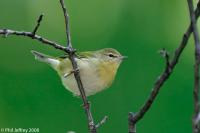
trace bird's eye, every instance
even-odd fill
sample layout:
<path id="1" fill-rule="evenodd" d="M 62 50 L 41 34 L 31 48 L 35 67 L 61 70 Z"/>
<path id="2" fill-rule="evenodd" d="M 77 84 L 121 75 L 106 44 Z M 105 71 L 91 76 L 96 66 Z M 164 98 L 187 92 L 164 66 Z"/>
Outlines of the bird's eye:
<path id="1" fill-rule="evenodd" d="M 116 57 L 116 56 L 112 54 L 108 54 L 108 56 L 113 58 Z"/>

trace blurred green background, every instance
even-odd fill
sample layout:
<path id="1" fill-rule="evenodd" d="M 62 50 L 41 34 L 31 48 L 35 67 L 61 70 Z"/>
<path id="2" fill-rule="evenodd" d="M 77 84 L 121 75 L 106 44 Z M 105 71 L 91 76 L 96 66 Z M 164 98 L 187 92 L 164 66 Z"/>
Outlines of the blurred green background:
<path id="1" fill-rule="evenodd" d="M 189 23 L 189 15 L 186 1 L 178 0 L 141 0 L 65 0 L 70 16 L 70 23 L 73 46 L 80 51 L 95 50 L 107 47 L 115 48 L 123 54 L 130 57 L 122 63 L 114 83 L 111 88 L 88 98 L 92 103 L 92 111 L 96 121 L 101 120 L 104 115 L 108 115 L 109 119 L 103 126 L 99 128 L 99 133 L 128 133 L 127 116 L 130 111 L 136 112 L 141 106 L 147 98 L 155 81 L 164 68 L 164 60 L 157 52 L 162 48 L 166 48 L 172 54 L 179 43 L 185 30 Z M 48 54 L 57 56 L 64 54 L 62 52 L 33 40 L 23 37 L 10 36 L 7 38 L 0 37 L 0 128 L 8 127 L 25 128 L 33 127 L 40 128 L 40 133 L 66 133 L 71 130 L 77 133 L 87 133 L 86 117 L 81 106 L 82 101 L 74 96 L 63 87 L 55 71 L 45 64 L 36 61 L 29 51 L 33 49 Z M 193 110 L 193 101 L 192 97 L 193 83 L 193 66 L 194 62 L 193 51 L 193 39 L 191 38 L 189 43 L 182 56 L 173 74 L 161 90 L 155 102 L 150 110 L 145 116 L 137 125 L 138 132 L 143 133 L 178 133 L 176 132 L 188 133 L 192 131 L 192 126 L 191 121 Z M 18 30 L 32 31 L 40 14 L 44 12 L 45 16 L 38 31 L 39 35 L 62 44 L 66 42 L 65 36 L 64 19 L 58 0 L 0 0 L 0 28 L 8 28 Z"/>

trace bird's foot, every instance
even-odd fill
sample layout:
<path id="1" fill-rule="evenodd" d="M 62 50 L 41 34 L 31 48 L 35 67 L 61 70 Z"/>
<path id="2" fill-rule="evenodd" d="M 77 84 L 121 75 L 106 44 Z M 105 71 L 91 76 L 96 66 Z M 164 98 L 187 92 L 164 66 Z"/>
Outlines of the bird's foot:
<path id="1" fill-rule="evenodd" d="M 78 68 L 74 70 L 72 70 L 68 73 L 66 73 L 64 74 L 64 78 L 66 78 L 72 74 L 76 72 L 79 72 L 79 68 Z"/>

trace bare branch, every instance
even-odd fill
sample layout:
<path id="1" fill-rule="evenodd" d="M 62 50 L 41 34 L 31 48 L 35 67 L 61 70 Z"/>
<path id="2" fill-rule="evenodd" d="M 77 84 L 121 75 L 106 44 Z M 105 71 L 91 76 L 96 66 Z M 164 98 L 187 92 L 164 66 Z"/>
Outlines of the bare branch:
<path id="1" fill-rule="evenodd" d="M 166 64 L 166 68 L 164 68 L 170 72 L 171 70 L 169 57 L 169 53 L 166 49 L 162 48 L 164 49 L 160 50 L 160 54 L 165 58 Z"/>
<path id="2" fill-rule="evenodd" d="M 88 123 L 88 127 L 91 133 L 96 133 L 96 127 L 93 119 L 92 114 L 90 110 L 90 104 L 88 100 L 87 99 L 82 83 L 80 76 L 80 72 L 79 72 L 77 64 L 75 60 L 75 55 L 73 51 L 73 50 L 72 46 L 71 49 L 68 50 L 72 50 L 72 53 L 69 53 L 69 60 L 70 58 L 74 71 L 75 69 L 74 74 L 74 76 L 77 82 L 78 87 L 80 92 L 83 103 L 83 105 L 85 110 L 86 116 L 87 114 Z"/>
<path id="3" fill-rule="evenodd" d="M 175 50 L 174 55 L 172 59 L 169 63 L 169 67 L 166 67 L 164 71 L 159 77 L 156 81 L 152 90 L 149 97 L 148 98 L 144 104 L 140 109 L 134 116 L 130 115 L 129 116 L 129 131 L 135 131 L 135 127 L 137 122 L 143 118 L 146 113 L 150 108 L 152 105 L 152 104 L 156 98 L 161 88 L 166 81 L 168 79 L 176 65 L 177 64 L 181 54 L 185 47 L 192 32 L 192 26 L 191 23 L 187 30 L 184 34 L 181 42 L 178 48 Z M 199 0 L 197 7 L 197 9 L 195 11 L 195 17 L 197 20 L 200 14 L 200 2 Z M 170 70 L 172 71 L 167 71 Z"/>
<path id="4" fill-rule="evenodd" d="M 133 112 L 129 112 L 128 117 L 128 124 L 129 128 L 128 126 L 129 133 L 136 133 L 136 125 L 137 124 L 133 123 L 132 119 L 134 119 L 135 115 Z"/>
<path id="5" fill-rule="evenodd" d="M 193 92 L 194 102 L 194 107 L 193 124 L 193 133 L 198 133 L 200 132 L 199 121 L 199 113 L 200 109 L 199 100 L 199 91 L 200 87 L 199 80 L 199 74 L 200 58 L 200 43 L 198 30 L 197 26 L 197 22 L 195 16 L 194 8 L 193 5 L 193 1 L 191 0 L 187 0 L 190 14 L 190 18 L 192 26 L 193 31 L 193 35 L 195 43 L 195 57 L 194 74 L 194 88 Z"/>
<path id="6" fill-rule="evenodd" d="M 71 39 L 70 29 L 69 24 L 69 16 L 64 3 L 64 0 L 60 0 L 60 3 L 62 7 L 64 15 L 65 21 L 66 31 L 67 45 L 67 46 L 69 49 L 72 48 Z"/>
<path id="7" fill-rule="evenodd" d="M 77 82 L 77 83 L 81 96 L 84 106 L 85 112 L 87 116 L 88 122 L 88 126 L 89 130 L 91 133 L 95 133 L 97 132 L 96 129 L 97 129 L 95 124 L 93 118 L 92 114 L 90 110 L 90 104 L 88 100 L 87 99 L 85 92 L 80 76 L 80 72 L 79 72 L 77 63 L 75 59 L 75 51 L 72 46 L 71 41 L 69 26 L 69 18 L 64 2 L 64 0 L 60 0 L 60 3 L 62 7 L 65 19 L 66 30 L 67 46 L 69 57 L 69 58 L 71 61 L 74 71 L 74 76 Z"/>
<path id="8" fill-rule="evenodd" d="M 96 128 L 98 128 L 106 122 L 108 118 L 108 116 L 104 116 L 104 117 L 100 122 L 96 124 Z"/>
<path id="9" fill-rule="evenodd" d="M 63 50 L 61 51 L 68 52 L 68 50 L 66 49 L 67 48 L 55 42 L 49 40 L 38 35 L 33 35 L 33 33 L 31 32 L 22 31 L 18 31 L 7 29 L 0 29 L 0 35 L 4 35 L 6 37 L 10 36 L 8 35 L 13 35 L 29 37 L 30 38 L 38 41 L 44 44 L 46 44 L 51 46 L 55 48 L 56 49 Z"/>
<path id="10" fill-rule="evenodd" d="M 33 33 L 33 35 L 34 37 L 39 27 L 41 22 L 44 15 L 45 14 L 41 14 L 38 19 L 37 22 L 37 24 L 34 29 L 32 33 Z"/>
<path id="11" fill-rule="evenodd" d="M 196 118 L 195 121 L 196 124 L 200 122 L 200 113 L 199 113 Z"/>

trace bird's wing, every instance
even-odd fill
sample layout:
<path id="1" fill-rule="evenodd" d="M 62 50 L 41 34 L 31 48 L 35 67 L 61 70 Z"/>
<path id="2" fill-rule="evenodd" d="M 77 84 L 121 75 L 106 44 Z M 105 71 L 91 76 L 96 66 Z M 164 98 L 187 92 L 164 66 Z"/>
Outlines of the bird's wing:
<path id="1" fill-rule="evenodd" d="M 90 52 L 77 52 L 75 55 L 76 58 L 81 59 L 83 58 L 94 57 L 94 56 L 95 55 Z M 65 59 L 69 57 L 69 56 L 70 55 L 66 54 L 58 57 L 57 58 L 61 59 Z"/>

